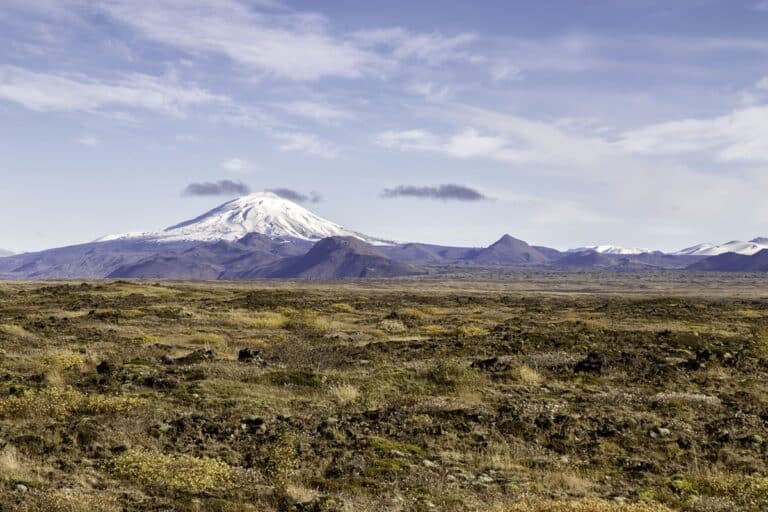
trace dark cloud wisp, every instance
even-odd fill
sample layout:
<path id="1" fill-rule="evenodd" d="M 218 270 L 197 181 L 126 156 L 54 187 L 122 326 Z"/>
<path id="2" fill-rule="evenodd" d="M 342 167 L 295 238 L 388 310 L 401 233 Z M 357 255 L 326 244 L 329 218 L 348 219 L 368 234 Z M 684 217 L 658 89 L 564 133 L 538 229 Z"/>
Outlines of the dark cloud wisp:
<path id="1" fill-rule="evenodd" d="M 289 188 L 274 188 L 272 189 L 267 189 L 266 192 L 271 192 L 285 199 L 296 202 L 303 203 L 319 203 L 323 198 L 318 194 L 313 192 L 308 195 Z"/>
<path id="2" fill-rule="evenodd" d="M 187 196 L 221 196 L 246 195 L 250 193 L 250 188 L 244 183 L 225 179 L 213 182 L 190 183 L 184 190 L 182 195 Z"/>
<path id="3" fill-rule="evenodd" d="M 490 198 L 475 189 L 466 186 L 453 184 L 444 184 L 436 186 L 412 186 L 402 185 L 392 188 L 385 189 L 382 193 L 382 197 L 387 198 L 409 197 L 414 198 L 438 200 L 477 201 L 486 200 Z"/>

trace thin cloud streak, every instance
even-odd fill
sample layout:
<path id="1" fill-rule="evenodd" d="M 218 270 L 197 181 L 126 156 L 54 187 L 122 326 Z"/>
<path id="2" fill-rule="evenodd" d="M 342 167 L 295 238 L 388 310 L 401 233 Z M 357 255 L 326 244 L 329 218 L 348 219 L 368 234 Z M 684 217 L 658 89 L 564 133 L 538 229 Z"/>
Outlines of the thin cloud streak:
<path id="1" fill-rule="evenodd" d="M 26 70 L 13 66 L 0 66 L 0 98 L 19 104 L 31 110 L 40 112 L 59 111 L 94 111 L 113 108 L 134 108 L 148 110 L 174 116 L 183 115 L 187 108 L 207 104 L 229 102 L 228 98 L 212 94 L 202 88 L 169 82 L 169 80 L 138 73 L 132 73 L 110 81 L 94 79 L 81 74 L 40 73 Z"/>
<path id="2" fill-rule="evenodd" d="M 436 186 L 414 186 L 402 185 L 392 188 L 384 189 L 381 196 L 388 199 L 405 197 L 410 198 L 438 200 L 445 200 L 467 201 L 471 202 L 476 201 L 489 200 L 487 196 L 475 189 L 466 186 L 453 184 L 444 184 Z"/>
<path id="3" fill-rule="evenodd" d="M 265 192 L 271 192 L 285 199 L 300 203 L 318 203 L 322 200 L 322 196 L 314 192 L 307 194 L 302 193 L 293 189 L 282 187 L 277 188 L 266 189 Z"/>
<path id="4" fill-rule="evenodd" d="M 240 196 L 250 194 L 250 188 L 242 182 L 237 182 L 230 180 L 220 180 L 215 182 L 210 182 L 192 183 L 187 186 L 181 194 L 188 197 L 197 196 Z"/>

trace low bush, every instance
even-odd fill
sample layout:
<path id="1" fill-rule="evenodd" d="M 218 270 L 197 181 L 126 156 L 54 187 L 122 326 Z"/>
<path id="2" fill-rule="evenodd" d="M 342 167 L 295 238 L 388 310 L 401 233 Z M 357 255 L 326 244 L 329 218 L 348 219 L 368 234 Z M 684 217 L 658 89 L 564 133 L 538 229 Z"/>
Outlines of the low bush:
<path id="1" fill-rule="evenodd" d="M 172 455 L 141 450 L 129 450 L 115 459 L 112 465 L 115 475 L 143 486 L 164 488 L 194 494 L 226 487 L 231 483 L 233 472 L 232 468 L 225 463 L 216 459 L 205 457 L 196 457 L 189 455 Z"/>

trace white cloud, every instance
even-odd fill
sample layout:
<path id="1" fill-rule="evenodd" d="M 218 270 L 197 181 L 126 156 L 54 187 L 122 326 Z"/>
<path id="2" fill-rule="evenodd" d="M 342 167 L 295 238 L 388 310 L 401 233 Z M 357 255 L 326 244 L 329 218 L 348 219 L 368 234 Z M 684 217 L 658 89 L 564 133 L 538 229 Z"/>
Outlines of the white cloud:
<path id="1" fill-rule="evenodd" d="M 330 33 L 325 18 L 318 15 L 284 12 L 272 13 L 258 12 L 246 4 L 231 0 L 167 0 L 145 3 L 137 10 L 134 0 L 106 0 L 100 4 L 112 17 L 131 27 L 149 39 L 195 54 L 223 55 L 252 73 L 263 74 L 291 80 L 315 80 L 325 77 L 357 78 L 373 71 L 383 63 L 378 56 Z"/>
<path id="2" fill-rule="evenodd" d="M 89 146 L 94 146 L 99 144 L 99 140 L 96 137 L 92 136 L 83 136 L 78 139 L 78 143 L 82 145 Z"/>
<path id="3" fill-rule="evenodd" d="M 423 130 L 413 129 L 411 130 L 382 132 L 374 139 L 377 144 L 389 148 L 405 150 L 421 150 L 425 151 L 430 150 L 437 150 L 439 143 L 437 136 Z"/>
<path id="4" fill-rule="evenodd" d="M 686 161 L 675 156 L 660 158 L 629 150 L 621 143 L 595 135 L 587 136 L 563 130 L 556 125 L 460 104 L 454 104 L 431 110 L 441 121 L 476 128 L 462 128 L 447 137 L 423 130 L 388 131 L 381 134 L 374 140 L 380 145 L 405 151 L 430 151 L 457 158 L 490 159 L 506 164 L 511 177 L 521 178 L 533 195 L 550 196 L 555 189 L 563 195 L 562 205 L 546 205 L 553 213 L 540 211 L 529 221 L 541 224 L 570 223 L 572 217 L 584 223 L 599 223 L 603 219 L 622 219 L 642 217 L 647 224 L 686 225 L 693 218 L 719 222 L 724 214 L 733 215 L 733 208 L 741 208 L 754 219 L 768 219 L 768 205 L 762 196 L 768 184 L 768 174 L 765 170 L 742 165 L 730 173 L 701 172 L 688 166 Z M 763 146 L 734 145 L 727 157 L 740 160 L 747 150 L 758 151 Z M 578 205 L 590 205 L 589 211 Z"/>
<path id="5" fill-rule="evenodd" d="M 688 119 L 661 123 L 626 132 L 619 142 L 620 146 L 629 151 L 654 156 L 682 155 L 688 153 L 696 153 L 709 154 L 716 162 L 768 162 L 768 106 L 755 106 L 735 110 L 725 115 L 711 118 L 697 119 Z"/>
<path id="6" fill-rule="evenodd" d="M 494 81 L 502 81 L 519 80 L 523 76 L 520 68 L 508 62 L 501 61 L 503 62 L 497 62 L 491 65 L 490 70 L 490 75 Z"/>
<path id="7" fill-rule="evenodd" d="M 762 78 L 762 79 L 758 81 L 755 87 L 761 90 L 768 91 L 768 76 L 767 76 Z"/>
<path id="8" fill-rule="evenodd" d="M 451 89 L 447 86 L 443 85 L 439 85 L 432 82 L 419 82 L 411 84 L 408 88 L 409 91 L 419 95 L 423 96 L 425 100 L 432 102 L 439 102 L 444 101 L 450 98 L 452 93 Z"/>
<path id="9" fill-rule="evenodd" d="M 432 65 L 436 65 L 451 61 L 458 61 L 481 62 L 483 58 L 467 50 L 468 46 L 477 40 L 477 36 L 470 34 L 461 34 L 454 36 L 447 36 L 437 33 L 413 33 L 398 27 L 385 29 L 374 29 L 355 33 L 354 37 L 361 45 L 388 51 L 398 60 L 404 60 L 409 59 L 422 61 Z"/>
<path id="10" fill-rule="evenodd" d="M 347 111 L 338 107 L 325 103 L 306 101 L 296 101 L 280 105 L 280 108 L 294 115 L 312 120 L 319 123 L 334 125 L 349 119 L 353 116 Z"/>
<path id="11" fill-rule="evenodd" d="M 20 104 L 31 110 L 40 111 L 93 111 L 105 108 L 136 108 L 150 110 L 171 115 L 182 115 L 188 107 L 227 101 L 224 97 L 214 95 L 201 88 L 165 81 L 152 76 L 134 73 L 111 81 L 93 79 L 80 74 L 66 74 L 38 73 L 11 66 L 1 66 L 0 71 L 0 98 Z"/>
<path id="12" fill-rule="evenodd" d="M 532 152 L 513 147 L 509 139 L 503 136 L 482 134 L 474 128 L 469 127 L 461 130 L 445 138 L 423 130 L 388 131 L 381 133 L 374 139 L 377 144 L 390 148 L 408 151 L 422 151 L 440 153 L 447 156 L 462 158 L 485 158 L 507 162 L 518 162 L 533 161 L 538 159 L 537 155 Z"/>
<path id="13" fill-rule="evenodd" d="M 222 163 L 221 166 L 225 169 L 232 172 L 242 172 L 247 170 L 250 168 L 250 164 L 247 160 L 240 158 L 235 157 L 228 160 Z"/>
<path id="14" fill-rule="evenodd" d="M 302 152 L 325 158 L 332 159 L 338 157 L 338 150 L 335 146 L 320 140 L 315 135 L 301 132 L 280 131 L 272 132 L 272 136 L 282 143 L 278 147 L 279 150 L 289 152 Z"/>

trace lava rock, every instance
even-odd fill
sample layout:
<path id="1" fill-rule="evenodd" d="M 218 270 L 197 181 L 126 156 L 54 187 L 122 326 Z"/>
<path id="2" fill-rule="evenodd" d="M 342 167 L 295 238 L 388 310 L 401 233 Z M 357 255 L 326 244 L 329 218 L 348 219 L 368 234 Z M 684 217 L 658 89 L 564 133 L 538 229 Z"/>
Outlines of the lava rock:
<path id="1" fill-rule="evenodd" d="M 587 355 L 586 359 L 579 361 L 574 368 L 574 373 L 584 373 L 601 374 L 605 363 L 604 357 L 599 352 L 593 351 Z"/>
<path id="2" fill-rule="evenodd" d="M 238 361 L 248 363 L 253 363 L 258 364 L 261 366 L 266 366 L 267 362 L 263 360 L 259 351 L 248 348 L 244 348 L 239 351 L 238 356 Z"/>
<path id="3" fill-rule="evenodd" d="M 216 359 L 216 354 L 214 350 L 210 349 L 201 349 L 191 352 L 191 353 L 176 359 L 173 361 L 177 364 L 194 364 L 207 361 L 211 361 Z"/>
<path id="4" fill-rule="evenodd" d="M 493 358 L 482 359 L 476 360 L 471 363 L 470 367 L 474 369 L 485 371 L 493 372 L 506 371 L 510 369 L 509 363 L 503 361 L 498 357 L 491 357 Z"/>
<path id="5" fill-rule="evenodd" d="M 98 374 L 102 375 L 109 374 L 112 372 L 112 368 L 110 364 L 106 361 L 103 361 L 97 365 L 96 370 Z"/>

